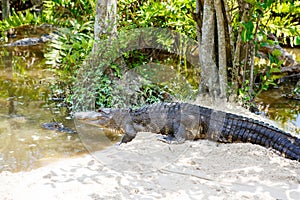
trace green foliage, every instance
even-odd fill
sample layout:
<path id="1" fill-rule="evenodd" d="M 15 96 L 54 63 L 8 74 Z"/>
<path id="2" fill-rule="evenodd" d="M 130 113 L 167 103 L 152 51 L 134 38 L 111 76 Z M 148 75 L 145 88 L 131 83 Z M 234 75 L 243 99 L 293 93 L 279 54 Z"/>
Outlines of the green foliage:
<path id="1" fill-rule="evenodd" d="M 78 0 L 74 1 L 66 0 L 57 0 L 53 1 L 44 1 L 44 9 L 41 16 L 42 20 L 60 27 L 56 30 L 57 36 L 55 39 L 48 42 L 47 52 L 45 53 L 46 63 L 52 66 L 60 80 L 52 88 L 53 91 L 61 91 L 65 94 L 67 103 L 71 106 L 73 104 L 71 95 L 74 93 L 73 86 L 77 72 L 90 52 L 93 46 L 93 37 L 95 6 L 95 0 Z M 81 98 L 77 96 L 76 98 Z"/>
<path id="2" fill-rule="evenodd" d="M 45 54 L 47 60 L 46 64 L 50 64 L 60 69 L 66 70 L 71 73 L 78 68 L 80 63 L 84 60 L 86 56 L 90 51 L 92 47 L 93 43 L 93 37 L 92 33 L 93 27 L 93 22 L 89 21 L 84 23 L 78 21 L 74 19 L 69 22 L 74 25 L 70 28 L 62 28 L 58 29 L 58 37 L 54 40 L 49 43 L 49 52 Z"/>
<path id="3" fill-rule="evenodd" d="M 58 73 L 64 78 L 72 77 L 83 61 L 91 50 L 93 45 L 94 14 L 95 8 L 95 4 L 94 0 L 79 0 L 75 1 L 65 0 L 58 0 L 54 1 L 44 1 L 44 6 L 45 8 L 43 18 L 45 18 L 45 21 L 49 21 L 57 25 L 60 25 L 60 27 L 57 31 L 59 36 L 54 40 L 49 43 L 49 52 L 45 54 L 47 61 L 46 63 L 54 66 L 59 69 Z"/>
<path id="4" fill-rule="evenodd" d="M 185 34 L 194 39 L 196 39 L 196 24 L 193 19 L 192 14 L 195 10 L 196 6 L 196 0 L 173 0 L 167 1 L 165 0 L 161 1 L 133 0 L 119 0 L 118 3 L 118 10 L 120 19 L 119 24 L 120 28 L 125 28 L 129 29 L 141 27 L 154 27 L 169 28 Z"/>
<path id="5" fill-rule="evenodd" d="M 53 1 L 43 1 L 44 5 L 44 9 L 45 8 L 41 17 L 45 19 L 45 21 L 49 22 L 49 23 L 57 25 L 66 27 L 70 27 L 73 26 L 72 22 L 75 18 L 78 21 L 85 22 L 94 20 L 95 10 L 95 0 L 77 0 L 73 1 L 69 0 L 57 0 Z"/>
<path id="6" fill-rule="evenodd" d="M 15 12 L 13 9 L 11 16 L 7 19 L 0 21 L 0 30 L 3 31 L 20 26 L 31 24 L 32 25 L 37 25 L 41 24 L 46 23 L 63 27 L 69 27 L 73 26 L 72 22 L 75 18 L 78 21 L 85 21 L 85 22 L 94 20 L 95 8 L 95 0 L 78 0 L 74 1 L 66 0 L 56 0 L 54 1 L 43 1 L 43 7 L 42 12 L 38 14 L 28 9 L 24 11 Z"/>
<path id="7" fill-rule="evenodd" d="M 261 23 L 265 33 L 272 33 L 276 35 L 280 39 L 283 44 L 291 45 L 291 46 L 295 45 L 299 45 L 300 25 L 300 1 L 296 1 L 288 0 L 279 2 L 275 0 L 269 0 L 267 5 L 268 5 L 262 13 L 263 17 Z"/>
<path id="8" fill-rule="evenodd" d="M 99 82 L 99 83 L 95 89 L 97 93 L 95 101 L 96 107 L 100 108 L 103 107 L 113 107 L 112 102 L 113 104 L 113 98 L 112 92 L 113 88 L 111 86 L 111 81 L 109 77 L 104 75 L 99 74 L 99 78 L 100 76 L 101 78 Z"/>
<path id="9" fill-rule="evenodd" d="M 238 92 L 239 92 L 238 98 L 239 96 L 239 101 L 244 103 L 245 102 L 250 102 L 252 100 L 252 96 L 249 85 L 249 81 L 247 79 L 243 84 L 241 88 L 240 87 Z"/>
<path id="10" fill-rule="evenodd" d="M 241 25 L 243 28 L 241 36 L 242 34 L 242 41 L 244 42 L 248 42 L 254 39 L 254 25 L 252 21 L 247 21 L 249 22 L 241 22 Z"/>
<path id="11" fill-rule="evenodd" d="M 34 13 L 32 14 L 29 10 L 25 10 L 27 11 L 17 13 L 13 11 L 11 16 L 8 18 L 4 20 L 0 21 L 0 29 L 2 32 L 8 30 L 9 28 L 13 28 L 16 27 L 31 24 L 35 24 L 33 25 L 39 24 L 42 22 L 40 18 L 35 14 Z"/>
<path id="12" fill-rule="evenodd" d="M 127 65 L 130 69 L 147 64 L 151 59 L 151 56 L 148 54 L 144 52 L 137 50 L 133 50 L 135 51 L 125 52 L 123 55 L 124 60 Z"/>
<path id="13" fill-rule="evenodd" d="M 233 0 L 228 2 L 231 10 L 233 34 L 234 40 L 236 41 L 240 32 L 241 39 L 244 45 L 249 47 L 253 44 L 255 48 L 255 55 L 257 55 L 259 48 L 265 45 L 270 46 L 282 44 L 291 46 L 299 44 L 300 26 L 300 1 L 284 0 L 286 1 L 272 0 L 262 1 L 246 0 L 244 3 Z M 251 81 L 240 82 L 240 87 L 238 93 L 241 101 L 246 102 L 253 99 L 257 95 L 271 87 L 276 86 L 277 79 L 280 78 L 280 68 L 284 62 L 278 59 L 281 54 L 280 50 L 276 50 L 269 54 L 267 60 L 260 59 L 256 59 L 254 73 L 253 88 L 249 87 Z M 243 79 L 250 80 L 250 60 L 245 56 L 242 60 L 248 60 L 246 67 L 245 68 L 245 63 L 241 63 L 239 67 L 243 74 Z M 279 41 L 268 38 L 269 34 L 273 34 L 277 37 Z M 244 54 L 248 54 L 251 52 L 244 52 Z M 245 2 L 249 2 L 246 6 Z M 238 5 L 244 5 L 244 7 Z"/>
<path id="14" fill-rule="evenodd" d="M 118 2 L 119 22 L 118 29 L 130 29 L 144 27 L 159 27 L 173 29 L 185 34 L 192 38 L 196 39 L 196 25 L 192 18 L 192 13 L 195 12 L 195 1 L 179 0 L 164 1 L 130 0 L 120 0 Z M 249 0 L 248 2 L 252 5 L 250 11 L 250 20 L 246 21 L 241 21 L 238 11 L 233 11 L 233 29 L 236 36 L 239 28 L 242 27 L 242 42 L 254 42 L 257 48 L 261 44 L 266 43 L 270 44 L 274 41 L 267 40 L 267 34 L 273 31 L 268 26 L 276 22 L 268 13 L 274 14 L 276 7 L 275 5 L 281 4 L 285 4 L 294 9 L 289 17 L 289 24 L 292 18 L 290 16 L 298 16 L 296 9 L 297 5 L 292 4 L 292 1 L 280 2 L 274 0 L 262 1 L 253 1 Z M 258 93 L 275 85 L 277 77 L 271 74 L 274 72 L 278 72 L 279 68 L 282 63 L 278 60 L 279 52 L 274 51 L 269 57 L 270 62 L 263 65 L 259 65 L 255 70 L 258 78 L 261 82 L 255 85 L 255 89 Z M 129 52 L 123 55 L 125 59 L 127 66 L 131 69 L 149 62 L 149 57 L 146 56 L 138 51 L 133 52 Z M 240 97 L 245 101 L 250 101 L 253 96 L 253 91 L 250 91 L 249 85 L 249 81 L 246 81 L 239 91 Z M 114 77 L 121 78 L 122 74 L 118 65 L 112 64 L 109 66 L 113 72 L 114 70 Z M 141 93 L 148 91 L 149 94 L 154 94 L 158 95 L 160 93 L 151 92 L 156 90 L 150 86 L 144 90 L 140 88 Z M 105 99 L 111 99 L 107 95 L 111 90 L 109 89 L 107 94 L 99 98 L 99 102 Z M 286 23 L 282 23 L 282 28 L 287 27 Z M 260 23 L 256 23 L 259 16 L 260 18 Z M 257 73 L 261 71 L 265 71 L 264 74 Z M 159 87 L 162 91 L 166 88 Z M 297 35 L 293 41 L 297 41 Z M 256 34 L 256 29 L 259 31 Z M 289 36 L 292 36 L 290 31 Z M 283 10 L 279 12 L 285 12 Z M 257 28 L 257 24 L 260 26 Z"/>
<path id="15" fill-rule="evenodd" d="M 265 62 L 258 63 L 256 69 L 256 73 L 254 74 L 258 75 L 257 79 L 259 79 L 259 81 L 255 86 L 257 87 L 255 88 L 257 92 L 256 95 L 258 95 L 264 90 L 268 90 L 271 86 L 275 86 L 277 85 L 276 82 L 277 79 L 281 78 L 281 75 L 273 75 L 275 74 L 273 73 L 278 74 L 282 71 L 280 71 L 280 67 L 284 61 L 278 59 L 278 56 L 282 55 L 280 54 L 282 53 L 278 50 L 275 50 L 272 52 L 273 53 L 268 55 L 268 60 L 269 61 Z M 260 73 L 263 71 L 264 71 L 264 73 Z"/>
<path id="16" fill-rule="evenodd" d="M 232 9 L 231 14 L 233 16 L 232 20 L 232 24 L 235 35 L 237 35 L 238 29 L 243 26 L 243 30 L 242 37 L 243 41 L 249 41 L 254 39 L 255 29 L 255 23 L 259 20 L 257 37 L 263 37 L 270 33 L 275 34 L 283 44 L 292 46 L 300 44 L 300 1 L 287 0 L 283 1 L 275 0 L 261 1 L 247 0 L 247 2 L 251 4 L 249 11 L 251 18 L 246 21 L 241 21 L 242 16 L 240 15 L 236 1 L 233 0 L 228 2 Z"/>
<path id="17" fill-rule="evenodd" d="M 254 3 L 255 7 L 260 6 L 259 10 L 255 10 L 257 14 L 261 16 L 261 22 L 260 29 L 258 32 L 258 37 L 260 37 L 258 45 L 277 45 L 276 41 L 268 40 L 266 36 L 268 33 L 272 33 L 276 35 L 283 44 L 288 44 L 292 46 L 298 44 L 297 40 L 300 34 L 300 1 L 296 2 L 288 0 L 279 2 L 275 0 L 269 0 L 262 3 Z M 280 74 L 280 68 L 284 61 L 277 58 L 282 54 L 279 50 L 275 50 L 270 54 L 268 56 L 268 62 L 263 65 L 257 64 L 257 72 L 265 71 L 263 73 L 259 73 L 259 82 L 256 86 L 257 95 L 259 95 L 261 91 L 267 90 L 272 86 L 276 86 L 276 80 L 282 76 L 273 74 Z"/>
<path id="18" fill-rule="evenodd" d="M 86 22 L 80 22 L 74 19 L 69 22 L 74 25 L 69 28 L 58 28 L 58 37 L 48 43 L 48 51 L 45 55 L 46 60 L 47 58 L 46 64 L 50 64 L 55 71 L 61 81 L 58 81 L 53 89 L 65 92 L 66 99 L 66 103 L 71 106 L 73 105 L 72 94 L 74 93 L 74 89 L 73 84 L 76 79 L 77 71 L 82 67 L 83 63 L 87 56 L 90 52 L 93 46 L 93 33 L 92 33 L 94 22 L 90 21 Z M 99 87 L 108 87 L 104 82 L 99 82 Z M 76 96 L 79 100 L 81 97 Z M 85 96 L 84 93 L 80 95 Z"/>
<path id="19" fill-rule="evenodd" d="M 47 60 L 47 64 L 51 64 L 59 76 L 63 81 L 58 82 L 59 88 L 56 86 L 55 90 L 62 90 L 66 92 L 69 103 L 73 103 L 70 94 L 79 99 L 81 95 L 85 95 L 80 93 L 81 89 L 75 87 L 76 91 L 72 91 L 68 88 L 73 84 L 79 69 L 90 52 L 93 46 L 93 28 L 96 4 L 96 0 L 52 0 L 43 1 L 43 11 L 39 15 L 32 13 L 28 10 L 17 13 L 13 12 L 11 17 L 5 20 L 0 22 L 0 30 L 4 31 L 10 28 L 30 24 L 36 25 L 46 23 L 59 27 L 57 38 L 49 43 L 48 51 L 45 55 Z M 253 42 L 258 50 L 259 45 L 275 43 L 267 39 L 267 34 L 274 33 L 280 40 L 283 44 L 300 45 L 300 2 L 291 0 L 269 0 L 263 1 L 247 0 L 251 5 L 249 12 L 251 17 L 246 21 L 243 21 L 237 8 L 237 0 L 230 1 L 233 31 L 235 40 L 240 27 L 242 30 L 242 42 Z M 119 30 L 146 27 L 158 27 L 172 29 L 184 34 L 191 38 L 196 39 L 196 24 L 193 19 L 192 14 L 196 8 L 196 1 L 182 0 L 118 0 L 118 16 L 119 14 L 118 27 Z M 99 81 L 92 87 L 97 90 L 97 94 L 96 105 L 100 107 L 105 106 L 111 106 L 115 102 L 114 98 L 123 98 L 112 95 L 113 88 L 111 86 L 113 80 L 121 79 L 123 75 L 121 68 L 117 63 L 110 63 L 108 67 L 112 74 L 104 74 L 98 71 L 95 75 L 99 76 Z M 264 90 L 275 84 L 276 76 L 272 75 L 273 72 L 278 72 L 279 68 L 282 63 L 278 59 L 280 52 L 274 51 L 269 56 L 269 62 L 262 64 L 257 63 L 256 73 L 260 82 L 256 84 L 255 90 L 259 92 Z M 172 93 L 171 89 L 166 89 L 166 85 L 159 85 L 151 83 L 143 84 L 138 88 L 140 97 L 146 102 L 161 101 L 165 91 Z M 124 53 L 123 57 L 130 70 L 149 62 L 153 58 L 138 51 Z M 240 97 L 247 101 L 251 100 L 252 91 L 249 88 L 249 81 L 246 81 L 239 91 Z M 189 75 L 187 68 L 186 60 L 179 58 L 171 58 L 172 67 L 177 60 L 179 64 L 184 60 L 184 66 L 178 67 L 178 73 Z M 166 46 L 173 41 L 162 38 L 161 43 Z M 263 71 L 263 74 L 257 73 Z"/>
<path id="20" fill-rule="evenodd" d="M 297 86 L 293 89 L 292 94 L 299 96 L 300 96 L 300 85 Z"/>

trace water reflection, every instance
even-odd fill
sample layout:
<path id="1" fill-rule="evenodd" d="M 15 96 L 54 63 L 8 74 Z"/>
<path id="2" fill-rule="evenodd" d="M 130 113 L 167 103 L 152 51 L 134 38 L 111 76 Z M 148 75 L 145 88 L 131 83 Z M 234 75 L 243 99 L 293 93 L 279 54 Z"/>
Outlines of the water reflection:
<path id="1" fill-rule="evenodd" d="M 277 123 L 278 126 L 286 131 L 300 134 L 300 104 L 298 100 L 294 100 L 283 97 L 283 91 L 279 89 L 271 89 L 269 90 L 261 93 L 257 99 L 257 102 L 260 106 L 261 111 L 263 111 L 266 116 Z"/>
<path id="2" fill-rule="evenodd" d="M 29 170 L 40 166 L 52 159 L 70 157 L 84 153 L 85 149 L 77 135 L 70 135 L 63 133 L 42 129 L 40 125 L 44 122 L 58 121 L 63 123 L 70 128 L 74 128 L 73 121 L 66 119 L 66 108 L 59 108 L 52 104 L 47 100 L 50 98 L 49 89 L 55 79 L 54 75 L 43 63 L 43 45 L 36 45 L 31 47 L 12 47 L 0 49 L 0 145 L 0 172 L 5 170 L 12 171 Z"/>
<path id="3" fill-rule="evenodd" d="M 299 80 L 298 76 L 292 76 L 288 77 L 285 77 L 283 82 L 279 84 L 278 88 L 270 89 L 261 93 L 257 99 L 257 103 L 261 104 L 261 110 L 264 111 L 266 116 L 271 119 L 277 122 L 277 125 L 287 131 L 300 134 L 300 101 L 295 99 L 289 99 L 283 96 L 289 96 L 286 94 L 291 94 L 296 85 Z M 287 52 L 293 55 L 298 63 L 300 63 L 300 48 L 286 48 Z"/>

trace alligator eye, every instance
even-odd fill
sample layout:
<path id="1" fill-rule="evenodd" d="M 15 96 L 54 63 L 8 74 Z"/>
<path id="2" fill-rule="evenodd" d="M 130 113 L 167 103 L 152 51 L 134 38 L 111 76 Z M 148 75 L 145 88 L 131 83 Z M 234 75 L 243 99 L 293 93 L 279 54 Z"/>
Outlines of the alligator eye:
<path id="1" fill-rule="evenodd" d="M 102 108 L 98 110 L 98 112 L 105 115 L 109 115 L 110 113 L 110 109 L 108 108 Z"/>

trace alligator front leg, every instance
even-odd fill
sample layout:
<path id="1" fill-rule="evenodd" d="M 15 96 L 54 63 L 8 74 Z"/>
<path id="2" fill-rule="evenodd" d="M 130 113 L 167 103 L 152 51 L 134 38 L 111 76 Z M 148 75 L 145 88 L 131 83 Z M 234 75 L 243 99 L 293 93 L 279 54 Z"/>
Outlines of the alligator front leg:
<path id="1" fill-rule="evenodd" d="M 166 143 L 171 144 L 180 144 L 184 143 L 187 139 L 187 131 L 185 127 L 186 126 L 181 125 L 175 129 L 174 133 L 170 133 L 166 136 L 158 136 L 158 140 L 159 140 Z"/>
<path id="2" fill-rule="evenodd" d="M 123 135 L 119 144 L 126 143 L 130 142 L 131 141 L 136 137 L 131 135 L 130 135 L 126 133 L 126 134 Z"/>
<path id="3" fill-rule="evenodd" d="M 137 133 L 133 126 L 129 125 L 127 125 L 125 129 L 125 134 L 123 135 L 119 144 L 126 143 L 130 142 L 131 141 L 135 138 Z"/>
<path id="4" fill-rule="evenodd" d="M 157 139 L 160 141 L 170 144 L 180 144 L 184 143 L 185 140 L 177 140 L 176 137 L 175 137 L 172 135 L 166 135 L 168 136 L 160 135 L 162 136 L 158 136 Z"/>

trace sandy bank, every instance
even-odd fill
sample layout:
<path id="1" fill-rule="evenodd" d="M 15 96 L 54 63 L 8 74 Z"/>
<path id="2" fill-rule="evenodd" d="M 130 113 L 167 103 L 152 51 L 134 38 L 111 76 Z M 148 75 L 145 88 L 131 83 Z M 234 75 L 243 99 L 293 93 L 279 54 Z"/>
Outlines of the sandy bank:
<path id="1" fill-rule="evenodd" d="M 181 145 L 168 145 L 156 140 L 156 135 L 143 133 L 130 143 L 118 147 L 113 146 L 103 151 L 73 159 L 62 160 L 28 172 L 20 172 L 16 173 L 4 172 L 0 173 L 0 199 L 6 199 L 73 199 L 183 199 L 296 199 L 300 199 L 300 162 L 293 161 L 280 157 L 270 150 L 256 145 L 248 144 L 220 144 L 206 140 L 187 142 Z"/>

